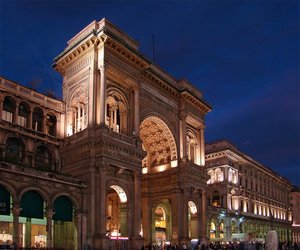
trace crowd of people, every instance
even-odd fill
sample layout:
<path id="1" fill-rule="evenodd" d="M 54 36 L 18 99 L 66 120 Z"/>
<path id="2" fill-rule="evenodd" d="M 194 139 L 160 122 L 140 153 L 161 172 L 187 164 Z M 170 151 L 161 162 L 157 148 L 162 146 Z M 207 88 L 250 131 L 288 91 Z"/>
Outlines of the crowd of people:
<path id="1" fill-rule="evenodd" d="M 188 245 L 184 244 L 180 245 L 174 244 L 163 244 L 159 245 L 155 244 L 151 244 L 143 246 L 141 250 L 300 250 L 300 244 L 289 242 L 280 242 L 278 245 L 278 249 L 267 249 L 267 245 L 263 242 L 257 241 L 255 242 L 229 242 L 225 243 L 221 242 L 212 242 L 205 244 L 197 243 L 199 244 L 192 244 L 192 243 Z"/>

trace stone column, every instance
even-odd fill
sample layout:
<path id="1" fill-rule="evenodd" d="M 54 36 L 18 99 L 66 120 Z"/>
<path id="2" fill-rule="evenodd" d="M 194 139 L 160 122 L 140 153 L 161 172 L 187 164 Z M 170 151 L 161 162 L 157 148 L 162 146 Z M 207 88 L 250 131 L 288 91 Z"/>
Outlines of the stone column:
<path id="1" fill-rule="evenodd" d="M 182 210 L 181 219 L 183 227 L 182 236 L 183 242 L 184 242 L 188 241 L 189 237 L 188 230 L 188 198 L 189 188 L 185 186 L 182 195 Z"/>
<path id="2" fill-rule="evenodd" d="M 25 247 L 26 247 L 30 248 L 31 246 L 31 242 L 32 244 L 31 239 L 31 218 L 26 218 L 25 229 Z"/>
<path id="3" fill-rule="evenodd" d="M 47 113 L 43 113 L 42 122 L 42 132 L 46 134 L 47 132 L 46 119 L 47 121 Z"/>
<path id="4" fill-rule="evenodd" d="M 130 236 L 128 234 L 129 225 L 128 220 L 128 204 L 126 203 L 124 204 L 120 204 L 119 206 L 120 214 L 119 219 L 120 223 L 120 227 L 119 229 L 122 237 L 126 236 Z"/>
<path id="5" fill-rule="evenodd" d="M 13 241 L 16 245 L 17 249 L 18 249 L 20 245 L 19 228 L 19 217 L 21 210 L 21 208 L 19 208 L 19 205 L 14 205 L 12 209 L 13 217 Z"/>
<path id="6" fill-rule="evenodd" d="M 186 132 L 186 112 L 184 111 L 182 111 L 180 117 L 180 150 L 180 156 L 183 161 L 185 161 L 187 158 L 187 149 Z"/>
<path id="7" fill-rule="evenodd" d="M 200 142 L 199 140 L 200 146 L 200 166 L 204 166 L 205 164 L 205 145 L 204 132 L 204 128 L 200 128 L 199 130 L 200 136 Z"/>
<path id="8" fill-rule="evenodd" d="M 106 97 L 106 68 L 104 64 L 100 66 L 100 125 L 105 125 L 105 115 Z M 112 117 L 111 118 L 112 120 Z"/>
<path id="9" fill-rule="evenodd" d="M 87 127 L 90 128 L 94 126 L 95 122 L 97 107 L 95 99 L 97 95 L 99 95 L 97 87 L 97 84 L 99 79 L 97 67 L 98 63 L 98 50 L 96 46 L 95 46 L 93 50 L 93 54 L 92 58 L 93 62 L 92 61 L 89 73 L 88 92 L 88 116 Z"/>
<path id="10" fill-rule="evenodd" d="M 146 193 L 145 195 L 146 196 L 142 197 L 142 208 L 143 214 L 142 214 L 143 232 L 143 236 L 147 242 L 145 243 L 150 243 L 152 240 L 151 224 L 152 220 L 152 207 L 149 200 L 149 198 Z M 147 193 L 149 192 L 145 192 Z"/>
<path id="11" fill-rule="evenodd" d="M 95 234 L 95 224 L 96 224 L 95 220 L 96 216 L 96 196 L 98 193 L 98 191 L 96 189 L 96 185 L 95 174 L 96 176 L 95 165 L 93 164 L 91 164 L 90 169 L 90 199 L 89 218 L 89 223 L 87 224 L 91 225 L 89 227 L 89 236 L 91 236 Z M 101 191 L 103 191 L 102 189 Z M 102 204 L 101 202 L 100 204 Z"/>
<path id="12" fill-rule="evenodd" d="M 140 91 L 140 87 L 138 86 L 137 85 L 134 89 L 134 132 L 135 132 L 137 137 L 139 137 L 139 133 L 140 127 L 139 129 L 140 123 Z"/>
<path id="13" fill-rule="evenodd" d="M 28 123 L 28 128 L 31 129 L 32 129 L 33 114 L 33 110 L 30 106 L 29 110 Z"/>
<path id="14" fill-rule="evenodd" d="M 101 237 L 105 237 L 106 235 L 106 190 L 106 181 L 107 167 L 105 166 L 101 166 L 100 171 L 100 200 L 99 204 L 100 218 L 100 226 L 99 230 Z"/>
<path id="15" fill-rule="evenodd" d="M 15 110 L 13 120 L 14 123 L 17 124 L 18 118 L 18 112 L 19 106 L 19 102 L 16 102 Z"/>
<path id="16" fill-rule="evenodd" d="M 202 190 L 201 201 L 202 205 L 201 214 L 201 239 L 203 242 L 207 242 L 207 209 L 207 200 L 206 202 L 207 196 L 207 192 L 206 190 Z"/>
<path id="17" fill-rule="evenodd" d="M 88 231 L 87 226 L 87 213 L 82 213 L 81 216 L 81 235 L 78 237 L 81 237 L 81 246 L 87 242 L 89 243 L 91 243 L 87 241 L 87 229 Z"/>
<path id="18" fill-rule="evenodd" d="M 53 247 L 52 234 L 52 219 L 54 214 L 53 209 L 47 209 L 46 213 L 47 221 L 46 232 L 47 230 L 47 246 L 48 248 L 52 248 Z"/>
<path id="19" fill-rule="evenodd" d="M 141 220 L 141 177 L 142 179 L 141 173 L 137 172 L 135 172 L 134 175 L 135 197 L 134 200 L 134 231 L 133 236 L 134 234 L 134 238 L 140 238 Z"/>
<path id="20" fill-rule="evenodd" d="M 76 249 L 82 249 L 82 244 L 83 246 L 82 239 L 83 241 L 82 236 L 82 220 L 81 213 L 77 211 L 75 214 L 75 220 L 77 232 L 77 245 Z"/>
<path id="21" fill-rule="evenodd" d="M 201 240 L 202 234 L 202 194 L 200 190 L 199 192 L 199 196 L 197 197 L 199 201 L 197 204 L 197 234 L 198 240 Z"/>
<path id="22" fill-rule="evenodd" d="M 171 205 L 172 213 L 172 241 L 177 244 L 179 244 L 179 237 L 183 236 L 182 235 L 182 224 L 180 223 L 181 219 L 180 220 L 181 213 L 180 215 L 181 208 L 180 206 L 182 202 L 181 197 L 180 190 L 174 190 L 171 196 L 171 201 L 172 207 Z"/>
<path id="23" fill-rule="evenodd" d="M 2 95 L 0 95 L 0 119 L 2 119 L 3 106 L 4 100 L 4 99 Z"/>

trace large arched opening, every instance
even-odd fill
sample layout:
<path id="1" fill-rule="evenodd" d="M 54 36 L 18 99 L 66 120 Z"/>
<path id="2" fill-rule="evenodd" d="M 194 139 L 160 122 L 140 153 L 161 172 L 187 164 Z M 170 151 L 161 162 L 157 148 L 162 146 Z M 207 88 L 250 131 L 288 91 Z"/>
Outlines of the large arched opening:
<path id="1" fill-rule="evenodd" d="M 155 173 L 164 171 L 172 167 L 177 167 L 177 149 L 175 140 L 173 135 L 171 131 L 165 122 L 159 118 L 154 116 L 152 116 L 143 120 L 140 126 L 140 136 L 143 143 L 143 147 L 147 154 L 142 163 L 143 167 L 143 173 Z"/>
<path id="2" fill-rule="evenodd" d="M 117 185 L 111 185 L 107 191 L 106 200 L 106 226 L 107 236 L 113 239 L 121 239 L 128 238 L 128 198 L 123 188 Z"/>
<path id="3" fill-rule="evenodd" d="M 198 213 L 196 204 L 192 201 L 188 201 L 188 217 L 189 223 L 188 221 L 189 231 L 189 237 L 192 239 L 196 239 L 198 238 L 197 234 L 198 228 L 198 223 L 197 221 L 198 217 Z"/>

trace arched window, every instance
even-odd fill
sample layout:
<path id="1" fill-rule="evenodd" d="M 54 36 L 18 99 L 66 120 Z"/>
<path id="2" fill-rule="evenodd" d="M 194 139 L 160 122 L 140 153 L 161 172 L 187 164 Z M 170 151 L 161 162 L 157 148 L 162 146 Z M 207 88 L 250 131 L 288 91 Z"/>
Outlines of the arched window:
<path id="1" fill-rule="evenodd" d="M 127 106 L 128 108 L 127 102 L 125 98 L 122 94 L 115 90 L 113 90 L 108 93 L 107 99 L 106 110 L 106 124 L 109 128 L 115 132 L 120 133 L 127 134 L 127 128 L 128 110 Z"/>
<path id="2" fill-rule="evenodd" d="M 215 174 L 214 170 L 210 170 L 206 173 L 210 176 L 210 178 L 207 182 L 207 184 L 213 184 L 215 181 Z"/>
<path id="3" fill-rule="evenodd" d="M 13 122 L 13 118 L 15 110 L 16 105 L 14 100 L 11 97 L 7 96 L 4 99 L 3 106 L 2 119 L 8 122 Z"/>
<path id="4" fill-rule="evenodd" d="M 13 137 L 6 140 L 6 157 L 9 161 L 13 162 L 20 163 L 24 160 L 24 150 L 25 148 L 23 143 L 20 139 Z"/>
<path id="5" fill-rule="evenodd" d="M 27 127 L 27 125 L 29 114 L 29 107 L 25 102 L 21 102 L 19 105 L 18 110 L 18 117 L 17 122 L 20 126 Z"/>
<path id="6" fill-rule="evenodd" d="M 224 238 L 224 230 L 225 232 L 224 225 L 224 221 L 221 221 L 220 226 L 220 238 Z"/>
<path id="7" fill-rule="evenodd" d="M 193 162 L 194 164 L 196 161 L 196 142 L 194 137 L 192 133 L 190 131 L 187 136 L 187 152 L 189 161 Z"/>
<path id="8" fill-rule="evenodd" d="M 47 133 L 52 136 L 56 136 L 56 119 L 55 115 L 51 114 L 48 114 L 47 117 L 47 123 L 46 121 L 47 129 Z"/>
<path id="9" fill-rule="evenodd" d="M 219 168 L 218 167 L 215 171 L 216 177 L 217 182 L 223 182 L 224 180 L 224 175 L 223 171 Z"/>
<path id="10" fill-rule="evenodd" d="M 45 146 L 43 144 L 36 149 L 35 156 L 35 167 L 45 170 L 51 170 L 53 164 L 51 151 Z"/>
<path id="11" fill-rule="evenodd" d="M 88 115 L 87 117 L 88 112 L 87 97 L 84 89 L 78 88 L 75 92 L 72 97 L 70 101 L 69 107 L 67 107 L 67 135 L 70 136 L 83 130 L 86 129 L 88 121 Z"/>
<path id="12" fill-rule="evenodd" d="M 32 122 L 32 129 L 36 131 L 42 132 L 42 126 L 43 116 L 43 112 L 40 108 L 36 107 L 35 109 L 34 107 Z"/>
<path id="13" fill-rule="evenodd" d="M 215 239 L 216 237 L 216 227 L 214 222 L 211 222 L 210 225 L 210 239 Z"/>

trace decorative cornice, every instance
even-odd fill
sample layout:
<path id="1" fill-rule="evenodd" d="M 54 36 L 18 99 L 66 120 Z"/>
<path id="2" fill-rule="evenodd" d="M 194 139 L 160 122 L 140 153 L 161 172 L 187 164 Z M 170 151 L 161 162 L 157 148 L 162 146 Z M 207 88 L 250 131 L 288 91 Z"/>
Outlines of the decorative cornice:
<path id="1" fill-rule="evenodd" d="M 187 101 L 201 110 L 205 113 L 207 113 L 211 111 L 212 109 L 212 107 L 207 103 L 203 100 L 196 97 L 191 93 L 187 90 L 183 90 L 181 93 L 181 96 Z"/>

